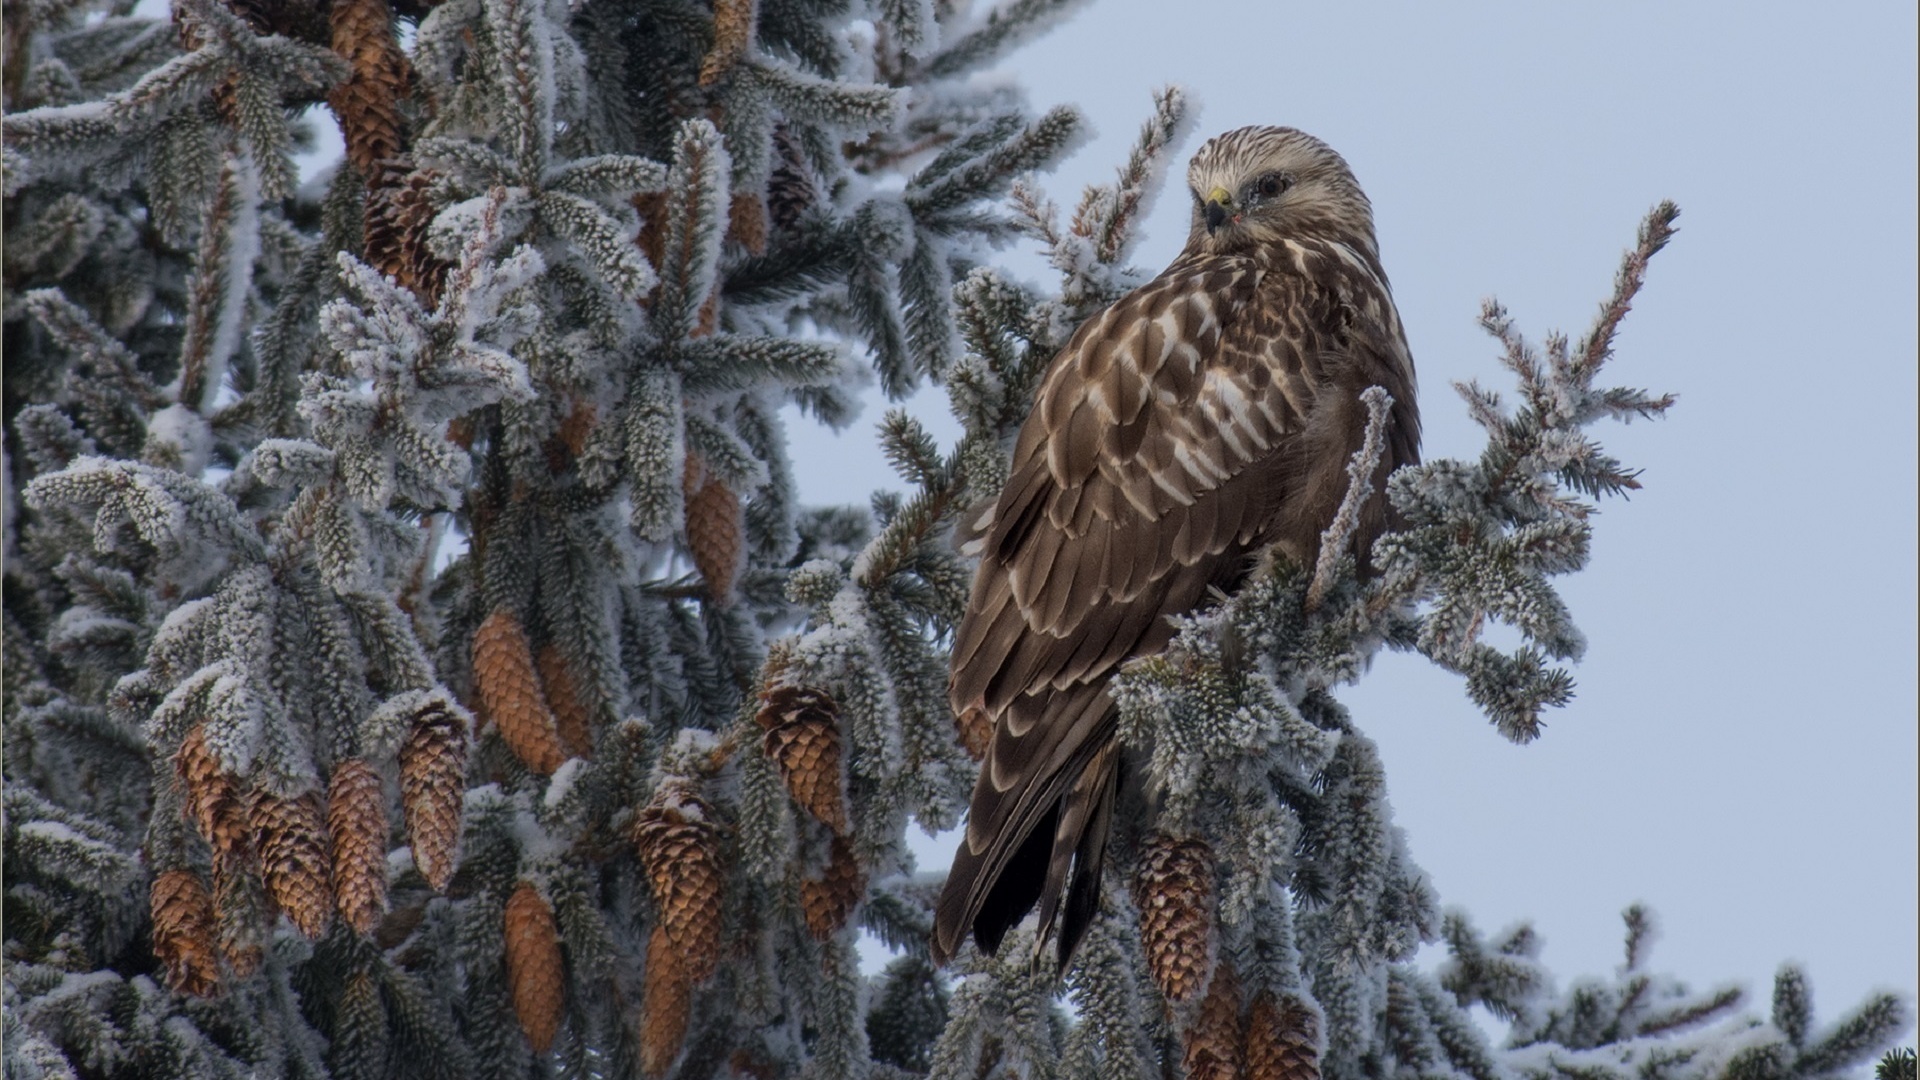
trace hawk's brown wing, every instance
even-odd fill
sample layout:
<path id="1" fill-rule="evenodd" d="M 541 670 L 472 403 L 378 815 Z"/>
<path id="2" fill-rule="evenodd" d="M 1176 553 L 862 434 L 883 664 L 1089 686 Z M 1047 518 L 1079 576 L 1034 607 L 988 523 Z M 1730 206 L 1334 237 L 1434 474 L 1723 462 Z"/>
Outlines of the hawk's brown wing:
<path id="1" fill-rule="evenodd" d="M 1063 961 L 1092 909 L 1116 762 L 1109 748 L 1115 711 L 1105 685 L 1121 662 L 1163 648 L 1173 633 L 1165 617 L 1198 607 L 1209 586 L 1230 586 L 1244 573 L 1251 550 L 1271 539 L 1291 493 L 1301 493 L 1329 452 L 1341 468 L 1359 436 L 1357 406 L 1323 417 L 1315 402 L 1381 382 L 1350 361 L 1364 355 L 1405 360 L 1397 319 L 1369 319 L 1374 303 L 1356 303 L 1343 265 L 1331 280 L 1303 272 L 1306 263 L 1275 267 L 1243 258 L 1187 258 L 1082 326 L 1052 364 L 1016 445 L 1009 481 L 986 521 L 973 522 L 981 565 L 954 645 L 951 700 L 955 709 L 983 708 L 995 724 L 962 844 L 937 909 L 935 953 L 950 956 L 969 926 L 987 950 L 1041 897 L 1043 938 L 1077 848 L 1082 862 L 1068 909 L 1085 913 L 1061 935 Z"/>

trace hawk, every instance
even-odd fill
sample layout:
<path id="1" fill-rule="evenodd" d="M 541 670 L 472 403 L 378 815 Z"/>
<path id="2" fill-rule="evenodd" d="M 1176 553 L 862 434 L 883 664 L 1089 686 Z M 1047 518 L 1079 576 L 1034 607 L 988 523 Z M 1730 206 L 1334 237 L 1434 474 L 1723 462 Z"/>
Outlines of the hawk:
<path id="1" fill-rule="evenodd" d="M 1235 589 L 1265 547 L 1309 566 L 1347 490 L 1347 462 L 1362 440 L 1368 418 L 1361 392 L 1378 385 L 1393 397 L 1375 489 L 1393 469 L 1419 459 L 1414 368 L 1378 253 L 1369 202 L 1343 159 L 1322 141 L 1288 127 L 1246 127 L 1208 140 L 1188 166 L 1193 222 L 1184 250 L 1161 274 L 1084 323 L 1052 362 L 1015 444 L 1008 483 L 990 509 L 962 525 L 962 550 L 981 559 L 952 653 L 950 704 L 990 719 L 993 732 L 971 802 L 965 836 L 937 905 L 932 948 L 937 963 L 950 959 L 969 930 L 987 954 L 1039 902 L 1037 952 L 1059 918 L 1058 955 L 1062 971 L 1095 914 L 1120 771 L 1111 677 L 1130 659 L 1164 650 L 1174 632 L 1167 616 L 1193 611 L 1215 589 Z M 1352 538 L 1359 563 L 1388 522 L 1384 498 L 1372 498 Z"/>

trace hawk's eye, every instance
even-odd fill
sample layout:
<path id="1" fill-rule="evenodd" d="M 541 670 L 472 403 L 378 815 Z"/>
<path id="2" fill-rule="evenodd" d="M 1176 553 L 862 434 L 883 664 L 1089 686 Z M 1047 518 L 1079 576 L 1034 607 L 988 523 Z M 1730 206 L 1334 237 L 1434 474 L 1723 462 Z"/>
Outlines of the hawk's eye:
<path id="1" fill-rule="evenodd" d="M 1280 174 L 1268 174 L 1260 179 L 1258 183 L 1258 189 L 1261 196 L 1267 198 L 1275 197 L 1292 185 L 1290 179 Z"/>

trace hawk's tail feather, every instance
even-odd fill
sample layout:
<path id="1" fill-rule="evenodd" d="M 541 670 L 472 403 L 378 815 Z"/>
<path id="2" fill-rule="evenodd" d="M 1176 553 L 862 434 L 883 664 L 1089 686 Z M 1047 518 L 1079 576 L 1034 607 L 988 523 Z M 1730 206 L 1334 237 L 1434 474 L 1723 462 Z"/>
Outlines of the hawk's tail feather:
<path id="1" fill-rule="evenodd" d="M 1006 932 L 1042 902 L 1041 941 L 1056 917 L 1071 866 L 1076 883 L 1089 871 L 1097 907 L 1099 865 L 1108 825 L 1117 749 L 1112 740 L 1117 710 L 1103 682 L 1020 700 L 1014 708 L 1043 710 L 1044 717 L 1029 716 L 1027 723 L 1009 723 L 1003 715 L 975 790 L 965 835 L 936 905 L 932 953 L 936 964 L 950 960 L 970 930 L 983 953 L 994 954 Z M 1000 742 L 1011 737 L 1010 729 L 1025 730 L 1024 743 L 1012 744 L 1028 766 L 1006 791 L 993 787 L 995 753 L 1008 751 Z M 1070 925 L 1076 940 L 1085 928 L 1080 909 L 1088 907 L 1087 900 L 1069 897 Z M 1099 832 L 1097 850 L 1085 843 L 1088 831 Z"/>
<path id="2" fill-rule="evenodd" d="M 973 918 L 973 935 L 980 950 L 989 955 L 996 954 L 1005 934 L 1020 922 L 1043 894 L 1044 870 L 1048 861 L 1057 811 L 1053 811 L 1039 821 L 1005 865 L 983 898 Z"/>
<path id="3" fill-rule="evenodd" d="M 1071 850 L 1072 878 L 1067 887 L 1057 943 L 1058 973 L 1064 974 L 1078 945 L 1098 913 L 1104 865 L 1119 778 L 1119 745 L 1109 739 L 1087 767 L 1069 794 L 1055 842 L 1040 923 L 1036 941 L 1036 955 L 1053 920 L 1051 909 L 1060 896 L 1060 882 L 1067 870 L 1063 853 Z"/>
<path id="4" fill-rule="evenodd" d="M 962 940 L 970 931 L 980 951 L 993 956 L 1007 932 L 1024 918 L 1040 897 L 1055 832 L 1056 804 L 1004 851 L 993 849 L 976 854 L 969 850 L 964 839 L 936 905 L 932 953 L 935 964 L 944 965 L 959 949 Z"/>

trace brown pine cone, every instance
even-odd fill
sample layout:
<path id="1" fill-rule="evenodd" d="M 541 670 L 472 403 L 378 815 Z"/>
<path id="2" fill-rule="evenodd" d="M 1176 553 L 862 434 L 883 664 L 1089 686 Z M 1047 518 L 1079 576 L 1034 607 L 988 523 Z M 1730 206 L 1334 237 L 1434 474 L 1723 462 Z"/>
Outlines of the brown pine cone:
<path id="1" fill-rule="evenodd" d="M 219 762 L 206 741 L 204 724 L 190 728 L 174 758 L 175 768 L 184 786 L 186 813 L 204 838 L 208 840 L 217 857 L 243 858 L 252 847 L 248 807 L 251 795 L 243 784 L 222 770 Z"/>
<path id="2" fill-rule="evenodd" d="M 184 786 L 185 794 L 184 804 L 186 813 L 204 838 L 211 840 L 219 807 L 226 797 L 231 797 L 232 779 L 222 772 L 217 759 L 207 744 L 204 724 L 196 724 L 187 732 L 174 756 L 174 767 Z"/>
<path id="3" fill-rule="evenodd" d="M 364 249 L 367 263 L 411 290 L 425 307 L 432 309 L 438 302 L 449 265 L 435 257 L 427 247 L 427 237 L 435 212 L 428 192 L 434 178 L 432 172 L 415 168 L 409 155 L 401 154 L 385 160 L 367 181 L 363 219 Z"/>
<path id="4" fill-rule="evenodd" d="M 329 93 L 329 101 L 345 136 L 348 158 L 362 177 L 376 178 L 383 162 L 399 153 L 403 134 L 396 100 L 406 94 L 409 77 L 408 64 L 396 38 L 393 15 L 386 0 L 333 0 L 330 12 L 332 48 L 352 65 L 348 78 Z"/>
<path id="5" fill-rule="evenodd" d="M 704 87 L 713 85 L 735 65 L 748 49 L 755 29 L 756 13 L 756 0 L 716 0 L 714 7 L 713 44 L 702 60 L 699 73 L 699 84 Z"/>
<path id="6" fill-rule="evenodd" d="M 355 758 L 340 763 L 332 774 L 328 804 L 328 827 L 332 844 L 332 869 L 339 915 L 359 934 L 370 933 L 378 924 L 387 906 L 387 852 L 388 826 L 386 804 L 380 775 L 368 762 Z"/>
<path id="7" fill-rule="evenodd" d="M 549 708 L 535 670 L 529 640 L 517 617 L 505 607 L 495 609 L 476 630 L 473 640 L 473 670 L 478 692 L 488 716 L 497 725 L 508 748 L 535 773 L 548 776 L 568 758 L 560 743 L 555 718 Z"/>
<path id="8" fill-rule="evenodd" d="M 433 256 L 427 245 L 428 234 L 435 214 L 428 192 L 435 178 L 431 170 L 415 169 L 409 172 L 400 186 L 383 190 L 383 216 L 389 227 L 395 230 L 400 257 L 397 278 L 420 298 L 422 304 L 430 309 L 437 306 L 450 265 Z"/>
<path id="9" fill-rule="evenodd" d="M 198 876 L 188 870 L 169 870 L 158 875 L 151 884 L 150 899 L 153 950 L 166 967 L 168 985 L 179 992 L 202 997 L 212 996 L 218 989 L 219 977 L 216 926 L 211 898 Z"/>
<path id="10" fill-rule="evenodd" d="M 773 135 L 775 159 L 768 181 L 767 200 L 769 216 L 774 227 L 783 230 L 792 228 L 804 214 L 821 199 L 799 139 L 794 136 L 783 126 L 776 126 Z"/>
<path id="11" fill-rule="evenodd" d="M 640 812 L 634 829 L 638 854 L 646 870 L 665 933 L 679 955 L 687 977 L 697 984 L 711 975 L 718 963 L 722 925 L 722 893 L 724 878 L 719 859 L 718 838 L 710 809 L 685 780 L 669 780 L 661 785 L 652 801 Z"/>
<path id="12" fill-rule="evenodd" d="M 1198 1014 L 1184 1033 L 1184 1061 L 1189 1080 L 1240 1080 L 1243 1066 L 1240 1033 L 1240 991 L 1236 975 L 1230 964 L 1223 959 L 1216 967 Z"/>
<path id="13" fill-rule="evenodd" d="M 866 877 L 848 840 L 841 835 L 833 839 L 829 861 L 820 880 L 803 880 L 800 890 L 803 914 L 810 933 L 818 940 L 828 940 L 844 926 L 865 893 Z"/>
<path id="14" fill-rule="evenodd" d="M 399 752 L 403 810 L 415 864 L 434 890 L 444 890 L 454 871 L 462 820 L 467 739 L 466 722 L 446 701 L 432 700 L 414 717 L 410 731 Z"/>
<path id="15" fill-rule="evenodd" d="M 252 821 L 259 840 L 259 853 L 262 875 L 269 895 L 289 917 L 299 931 L 310 939 L 316 939 L 325 931 L 332 914 L 333 901 L 328 869 L 330 862 L 324 807 L 318 791 L 286 799 L 261 790 L 253 801 Z"/>
<path id="16" fill-rule="evenodd" d="M 750 254 L 760 255 L 766 252 L 768 235 L 768 213 L 763 199 L 760 195 L 750 191 L 736 191 L 730 199 L 728 238 L 743 246 Z"/>
<path id="17" fill-rule="evenodd" d="M 1245 1042 L 1246 1080 L 1319 1080 L 1318 1040 L 1319 1022 L 1317 1014 L 1303 1002 L 1288 994 L 1278 1002 L 1264 991 L 1254 999 L 1248 1018 Z"/>
<path id="18" fill-rule="evenodd" d="M 656 925 L 649 940 L 644 978 L 641 1024 L 641 1065 L 647 1076 L 656 1077 L 664 1075 L 679 1056 L 689 1025 L 694 981 L 685 969 L 684 957 L 674 945 L 664 925 Z"/>
<path id="19" fill-rule="evenodd" d="M 775 763 L 785 784 L 797 804 L 840 836 L 849 830 L 842 769 L 842 753 L 837 704 L 826 692 L 812 687 L 782 685 L 765 692 L 755 719 L 764 730 L 763 749 Z"/>
<path id="20" fill-rule="evenodd" d="M 405 285 L 410 273 L 405 231 L 406 222 L 398 200 L 404 186 L 406 169 L 391 160 L 379 164 L 378 171 L 367 179 L 362 218 L 364 253 L 369 266 Z"/>
<path id="21" fill-rule="evenodd" d="M 589 709 L 581 699 L 566 661 L 556 645 L 550 643 L 540 649 L 536 659 L 536 666 L 556 721 L 556 729 L 565 750 L 570 756 L 589 758 L 594 747 Z"/>
<path id="22" fill-rule="evenodd" d="M 1142 853 L 1135 889 L 1143 945 L 1148 966 L 1159 988 L 1169 1001 L 1184 1002 L 1202 989 L 1208 972 L 1212 915 L 1213 870 L 1211 850 L 1203 841 L 1156 834 L 1148 840 Z"/>
<path id="23" fill-rule="evenodd" d="M 729 487 L 710 474 L 699 457 L 690 452 L 686 455 L 683 476 L 686 530 L 690 552 L 713 600 L 721 603 L 730 598 L 740 571 L 744 549 L 744 519 L 739 498 Z"/>
<path id="24" fill-rule="evenodd" d="M 565 977 L 557 926 L 552 910 L 533 885 L 524 881 L 517 884 L 505 908 L 505 950 L 516 1015 L 535 1053 L 544 1053 L 550 1048 L 561 1023 L 565 1001 Z"/>

